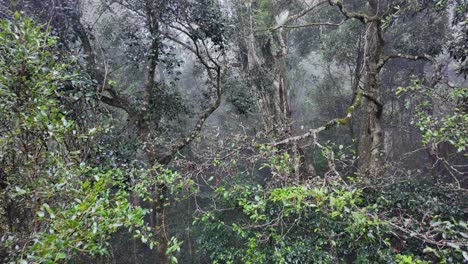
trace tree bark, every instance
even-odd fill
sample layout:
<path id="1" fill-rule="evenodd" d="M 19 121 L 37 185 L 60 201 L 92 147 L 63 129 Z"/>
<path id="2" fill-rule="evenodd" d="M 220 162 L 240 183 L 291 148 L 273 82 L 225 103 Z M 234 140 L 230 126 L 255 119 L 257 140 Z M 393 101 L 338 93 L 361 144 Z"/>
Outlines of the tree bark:
<path id="1" fill-rule="evenodd" d="M 248 20 L 245 24 L 246 32 L 241 38 L 241 52 L 244 56 L 243 71 L 258 98 L 257 104 L 267 137 L 271 139 L 273 142 L 282 140 L 292 136 L 291 113 L 289 98 L 289 87 L 287 79 L 288 35 L 287 29 L 281 27 L 271 31 L 265 32 L 263 36 L 256 35 L 254 28 L 254 22 L 252 6 L 249 6 Z M 290 154 L 293 161 L 294 179 L 289 178 L 284 180 L 289 181 L 299 181 L 301 177 L 300 171 L 305 168 L 302 157 L 302 151 L 297 141 L 293 141 L 288 144 L 281 147 Z M 312 173 L 315 171 L 312 166 L 308 173 Z"/>
<path id="2" fill-rule="evenodd" d="M 364 99 L 363 106 L 364 118 L 360 133 L 360 138 L 358 148 L 358 172 L 361 176 L 368 177 L 375 177 L 382 173 L 383 169 L 383 161 L 382 157 L 383 145 L 382 115 L 383 107 L 381 103 L 381 95 L 379 78 L 380 70 L 379 63 L 383 55 L 384 42 L 382 38 L 381 23 L 378 19 L 366 23 L 365 45 L 364 66 Z M 369 0 L 369 15 L 377 15 L 377 0 Z"/>

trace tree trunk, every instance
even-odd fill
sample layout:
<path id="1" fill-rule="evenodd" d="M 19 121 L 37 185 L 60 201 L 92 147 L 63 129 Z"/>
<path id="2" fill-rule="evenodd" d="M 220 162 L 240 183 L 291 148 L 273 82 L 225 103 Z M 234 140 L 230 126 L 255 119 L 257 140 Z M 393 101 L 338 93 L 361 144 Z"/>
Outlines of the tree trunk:
<path id="1" fill-rule="evenodd" d="M 287 80 L 288 36 L 287 30 L 282 28 L 266 33 L 262 36 L 255 35 L 254 26 L 253 10 L 249 10 L 249 20 L 245 25 L 248 33 L 243 36 L 240 44 L 242 54 L 245 54 L 243 71 L 258 98 L 257 104 L 267 137 L 274 141 L 279 141 L 292 136 L 291 116 L 291 112 L 289 100 L 289 88 Z M 287 182 L 300 180 L 300 170 L 307 167 L 303 165 L 304 161 L 301 157 L 302 150 L 300 148 L 298 142 L 293 141 L 289 144 L 284 146 L 284 150 L 289 153 L 293 162 L 293 168 L 295 175 L 294 179 L 285 179 Z M 308 171 L 312 172 L 316 170 L 312 169 Z"/>
<path id="2" fill-rule="evenodd" d="M 380 92 L 379 74 L 380 72 L 379 63 L 383 53 L 384 42 L 381 33 L 381 24 L 380 19 L 366 23 L 365 47 L 364 68 L 364 85 L 365 99 L 363 103 L 363 110 L 364 118 L 360 133 L 360 138 L 358 148 L 358 172 L 361 176 L 368 177 L 375 177 L 382 173 L 383 169 L 383 158 L 382 160 L 383 142 L 382 117 L 383 106 L 380 102 L 381 93 Z M 373 15 L 377 12 L 377 1 L 373 0 L 369 0 L 369 13 Z"/>
<path id="3" fill-rule="evenodd" d="M 167 209 L 164 204 L 164 198 L 166 197 L 167 193 L 165 186 L 160 186 L 159 188 L 162 198 L 156 197 L 157 199 L 154 205 L 153 212 L 155 221 L 155 225 L 158 229 L 159 243 L 157 246 L 157 255 L 159 263 L 167 264 L 171 263 L 170 256 L 166 253 L 168 249 L 170 239 L 170 235 L 167 220 L 168 215 L 167 213 Z"/>

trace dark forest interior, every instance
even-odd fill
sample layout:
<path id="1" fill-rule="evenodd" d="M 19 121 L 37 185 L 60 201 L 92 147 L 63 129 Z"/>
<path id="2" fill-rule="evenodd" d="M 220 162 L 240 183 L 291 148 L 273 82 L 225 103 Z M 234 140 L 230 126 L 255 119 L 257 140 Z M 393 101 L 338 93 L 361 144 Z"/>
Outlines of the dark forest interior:
<path id="1" fill-rule="evenodd" d="M 0 0 L 0 263 L 24 264 L 33 263 L 252 263 L 468 263 L 468 0 Z"/>

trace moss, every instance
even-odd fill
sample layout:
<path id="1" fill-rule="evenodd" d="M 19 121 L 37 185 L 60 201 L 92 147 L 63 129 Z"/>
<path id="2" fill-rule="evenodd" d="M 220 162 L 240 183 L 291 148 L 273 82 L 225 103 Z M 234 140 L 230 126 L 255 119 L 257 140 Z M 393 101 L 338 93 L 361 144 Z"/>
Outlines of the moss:
<path id="1" fill-rule="evenodd" d="M 359 107 L 362 102 L 363 95 L 363 91 L 361 89 L 357 89 L 359 90 L 356 93 L 356 97 L 355 102 L 351 106 L 347 108 L 347 113 L 349 114 L 353 114 L 355 110 Z"/>
<path id="2" fill-rule="evenodd" d="M 344 125 L 348 124 L 351 119 L 351 117 L 344 117 L 346 118 L 337 119 L 337 123 L 340 125 Z"/>
<path id="3" fill-rule="evenodd" d="M 338 118 L 334 120 L 328 122 L 325 126 L 325 130 L 327 130 L 335 126 L 343 125 L 347 125 L 350 121 L 354 112 L 360 105 L 362 101 L 363 93 L 363 91 L 359 89 L 356 93 L 356 98 L 354 102 L 351 106 L 347 108 L 347 116 L 343 118 Z"/>
<path id="4" fill-rule="evenodd" d="M 325 130 L 328 130 L 333 127 L 337 125 L 339 125 L 339 121 L 336 119 L 334 120 L 332 120 L 326 123 L 325 126 Z"/>

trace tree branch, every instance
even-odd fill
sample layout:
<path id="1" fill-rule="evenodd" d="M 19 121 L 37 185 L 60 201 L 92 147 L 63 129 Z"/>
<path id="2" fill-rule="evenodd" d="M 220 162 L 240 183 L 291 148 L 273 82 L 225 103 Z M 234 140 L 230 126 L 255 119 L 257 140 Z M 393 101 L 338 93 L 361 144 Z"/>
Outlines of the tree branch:
<path id="1" fill-rule="evenodd" d="M 426 60 L 430 62 L 435 62 L 435 59 L 431 56 L 427 54 L 418 55 L 414 55 L 399 53 L 395 53 L 391 54 L 386 54 L 380 61 L 377 66 L 379 70 L 380 69 L 385 65 L 385 63 L 391 59 L 397 58 L 401 58 L 411 60 Z"/>
<path id="2" fill-rule="evenodd" d="M 337 26 L 341 25 L 344 21 L 343 21 L 338 24 L 326 22 L 322 22 L 312 23 L 301 25 L 295 25 L 287 26 L 286 24 L 299 19 L 309 13 L 323 4 L 327 3 L 327 0 L 319 0 L 317 2 L 310 6 L 310 5 L 305 9 L 297 14 L 288 18 L 283 24 L 272 28 L 261 30 L 255 30 L 258 31 L 272 31 L 277 30 L 281 28 L 301 28 L 313 26 Z"/>
<path id="3" fill-rule="evenodd" d="M 110 95 L 110 97 L 101 94 L 100 96 L 100 100 L 104 103 L 114 107 L 119 108 L 123 110 L 128 114 L 134 116 L 138 112 L 126 96 L 122 96 L 113 86 L 109 85 L 107 85 L 105 91 L 107 91 Z"/>
<path id="4" fill-rule="evenodd" d="M 347 115 L 342 118 L 337 118 L 329 121 L 325 124 L 319 128 L 311 129 L 306 133 L 302 135 L 288 138 L 278 142 L 273 143 L 273 146 L 285 145 L 290 143 L 311 137 L 316 140 L 318 134 L 323 131 L 328 130 L 336 126 L 343 125 L 347 124 L 351 119 L 355 111 L 361 104 L 364 93 L 360 88 L 356 92 L 356 96 L 354 101 L 351 105 L 347 110 Z"/>
<path id="5" fill-rule="evenodd" d="M 227 69 L 225 67 L 223 72 L 222 67 L 219 62 L 214 59 L 210 54 L 208 45 L 204 40 L 198 41 L 189 31 L 179 27 L 172 25 L 170 27 L 180 32 L 185 35 L 191 40 L 193 47 L 190 45 L 176 38 L 171 36 L 167 33 L 165 37 L 187 49 L 195 55 L 205 68 L 209 77 L 215 82 L 216 94 L 216 99 L 212 106 L 205 110 L 205 111 L 199 118 L 195 126 L 189 135 L 172 146 L 168 154 L 159 161 L 164 164 L 169 162 L 178 152 L 193 141 L 200 133 L 206 121 L 220 106 L 222 98 L 222 77 Z"/>
<path id="6" fill-rule="evenodd" d="M 222 95 L 222 84 L 221 77 L 222 79 L 221 67 L 216 68 L 216 99 L 212 106 L 205 111 L 200 117 L 190 135 L 184 139 L 183 139 L 174 145 L 172 147 L 168 154 L 159 161 L 163 164 L 168 163 L 178 152 L 193 141 L 200 133 L 205 123 L 209 116 L 217 110 L 221 103 Z"/>
<path id="7" fill-rule="evenodd" d="M 360 20 L 361 22 L 365 24 L 369 22 L 376 21 L 380 20 L 381 18 L 380 17 L 376 15 L 374 16 L 370 16 L 365 14 L 353 12 L 350 11 L 345 8 L 343 3 L 342 0 L 336 0 L 336 2 L 331 1 L 333 0 L 328 0 L 329 4 L 332 6 L 337 6 L 339 10 L 347 19 L 351 19 L 352 18 Z"/>
<path id="8" fill-rule="evenodd" d="M 383 108 L 383 104 L 374 97 L 371 95 L 365 92 L 362 92 L 362 96 L 371 101 L 376 105 L 377 105 L 378 108 L 381 109 Z"/>
<path id="9" fill-rule="evenodd" d="M 87 65 L 86 66 L 87 70 L 91 77 L 97 82 L 97 86 L 103 88 L 110 93 L 111 97 L 100 95 L 100 98 L 102 102 L 111 106 L 119 108 L 125 111 L 129 114 L 134 114 L 135 112 L 132 107 L 128 98 L 124 97 L 117 92 L 113 87 L 105 84 L 106 80 L 105 74 L 98 68 L 97 61 L 97 57 L 95 52 L 92 47 L 91 42 L 84 26 L 77 15 L 71 14 L 70 16 L 72 20 L 73 28 L 76 33 L 81 41 L 81 45 L 84 53 Z"/>
<path id="10" fill-rule="evenodd" d="M 345 19 L 338 23 L 322 22 L 318 22 L 310 23 L 299 25 L 293 25 L 287 26 L 289 25 L 283 25 L 270 29 L 271 31 L 276 30 L 282 28 L 293 29 L 309 27 L 316 26 L 335 26 L 337 27 L 343 24 L 347 19 Z"/>
<path id="11" fill-rule="evenodd" d="M 318 7 L 327 2 L 326 0 L 320 0 L 318 1 L 312 5 L 305 9 L 301 12 L 295 15 L 290 17 L 285 23 L 285 24 L 292 21 L 296 20 L 304 16 Z"/>

